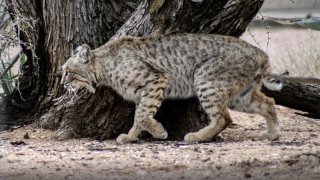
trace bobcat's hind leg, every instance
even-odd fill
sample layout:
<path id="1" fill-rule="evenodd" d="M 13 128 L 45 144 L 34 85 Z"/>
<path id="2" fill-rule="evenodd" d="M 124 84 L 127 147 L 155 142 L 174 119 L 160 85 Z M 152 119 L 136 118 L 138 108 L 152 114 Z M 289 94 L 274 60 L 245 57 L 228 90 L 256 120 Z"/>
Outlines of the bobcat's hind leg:
<path id="1" fill-rule="evenodd" d="M 275 103 L 273 99 L 266 96 L 256 87 L 250 91 L 249 91 L 245 94 L 233 98 L 231 102 L 231 108 L 235 110 L 250 113 L 254 113 L 259 114 L 265 118 L 266 119 L 267 127 L 267 131 L 262 133 L 261 132 L 260 139 L 267 139 L 272 141 L 275 140 L 279 139 L 280 134 L 280 129 L 279 124 L 277 118 L 275 107 Z"/>
<path id="2" fill-rule="evenodd" d="M 150 133 L 154 137 L 160 139 L 166 139 L 168 135 L 161 123 L 154 119 L 154 117 L 164 98 L 164 90 L 168 83 L 168 79 L 167 75 L 161 74 L 157 74 L 142 88 L 144 89 L 141 94 L 141 99 L 136 108 L 134 120 L 134 124 L 128 134 L 122 134 L 117 138 L 117 142 L 120 143 L 130 142 L 136 140 L 140 133 L 142 129 Z"/>
<path id="3" fill-rule="evenodd" d="M 278 140 L 280 136 L 280 129 L 276 113 L 275 105 L 275 101 L 273 99 L 266 96 L 264 94 L 259 91 L 254 91 L 252 95 L 252 102 L 250 105 L 249 110 L 255 113 L 257 113 L 263 116 L 266 120 L 267 127 L 267 131 L 260 134 L 260 139 L 267 139 L 271 141 Z"/>
<path id="4" fill-rule="evenodd" d="M 219 134 L 222 131 L 228 127 L 231 123 L 232 122 L 228 111 L 227 108 L 223 108 L 225 109 L 223 110 L 219 108 L 211 108 L 208 110 L 214 113 L 208 113 L 210 117 L 211 121 L 210 124 L 197 132 L 191 133 L 186 134 L 184 138 L 185 141 L 190 143 L 197 142 L 201 142 L 208 141 L 212 140 L 212 138 Z"/>
<path id="5" fill-rule="evenodd" d="M 199 98 L 201 104 L 203 108 L 211 120 L 210 124 L 197 132 L 192 133 L 188 133 L 184 138 L 185 141 L 190 142 L 197 142 L 210 141 L 213 137 L 217 135 L 227 127 L 231 124 L 232 120 L 227 109 L 227 105 L 228 99 L 227 95 L 229 90 L 228 88 L 219 88 L 219 82 L 215 81 L 216 82 L 211 82 L 195 76 L 195 85 L 197 94 Z"/>

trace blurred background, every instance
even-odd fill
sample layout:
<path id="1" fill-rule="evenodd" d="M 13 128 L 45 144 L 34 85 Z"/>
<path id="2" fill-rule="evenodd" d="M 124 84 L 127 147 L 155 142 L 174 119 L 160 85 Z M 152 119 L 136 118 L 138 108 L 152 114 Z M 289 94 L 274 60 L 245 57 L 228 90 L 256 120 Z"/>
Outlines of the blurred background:
<path id="1" fill-rule="evenodd" d="M 320 78 L 320 0 L 265 0 L 265 2 L 259 13 L 254 20 L 249 26 L 241 38 L 262 49 L 268 53 L 272 65 L 273 73 L 282 73 L 288 70 L 291 76 L 314 77 Z"/>

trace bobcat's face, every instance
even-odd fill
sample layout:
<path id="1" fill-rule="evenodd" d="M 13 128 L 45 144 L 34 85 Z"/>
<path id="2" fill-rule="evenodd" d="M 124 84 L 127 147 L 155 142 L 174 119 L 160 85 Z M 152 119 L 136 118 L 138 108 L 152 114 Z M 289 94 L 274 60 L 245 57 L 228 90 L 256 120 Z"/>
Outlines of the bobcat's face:
<path id="1" fill-rule="evenodd" d="M 85 44 L 80 47 L 79 51 L 69 58 L 66 62 L 62 67 L 62 75 L 61 84 L 64 84 L 64 88 L 65 88 L 72 91 L 72 92 L 76 92 L 82 88 L 86 88 L 89 92 L 94 93 L 95 93 L 96 85 L 96 79 L 94 74 L 91 69 L 93 63 L 94 57 L 93 52 L 92 54 L 90 47 Z"/>

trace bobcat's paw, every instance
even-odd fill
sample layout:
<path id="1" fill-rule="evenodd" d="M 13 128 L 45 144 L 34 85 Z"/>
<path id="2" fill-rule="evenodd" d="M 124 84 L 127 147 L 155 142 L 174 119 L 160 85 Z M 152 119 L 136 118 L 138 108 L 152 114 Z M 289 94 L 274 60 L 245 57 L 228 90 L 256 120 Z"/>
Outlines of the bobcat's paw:
<path id="1" fill-rule="evenodd" d="M 158 139 L 167 139 L 168 135 L 168 134 L 164 129 L 162 130 L 164 131 L 155 133 L 151 134 L 154 135 L 152 136 Z"/>
<path id="2" fill-rule="evenodd" d="M 259 137 L 260 140 L 265 140 L 274 141 L 279 139 L 280 135 L 278 133 L 274 133 L 264 132 L 260 134 Z"/>
<path id="3" fill-rule="evenodd" d="M 147 125 L 145 124 L 142 124 L 142 129 L 143 129 L 150 133 L 154 138 L 161 139 L 167 139 L 168 135 L 167 131 L 166 131 L 161 123 L 158 122 L 154 122 Z"/>
<path id="4" fill-rule="evenodd" d="M 184 136 L 184 141 L 188 142 L 189 143 L 193 143 L 198 142 L 201 140 L 197 137 L 196 133 L 189 133 Z"/>
<path id="5" fill-rule="evenodd" d="M 134 141 L 134 139 L 132 139 L 126 134 L 121 134 L 117 137 L 116 141 L 118 144 L 122 144 Z"/>

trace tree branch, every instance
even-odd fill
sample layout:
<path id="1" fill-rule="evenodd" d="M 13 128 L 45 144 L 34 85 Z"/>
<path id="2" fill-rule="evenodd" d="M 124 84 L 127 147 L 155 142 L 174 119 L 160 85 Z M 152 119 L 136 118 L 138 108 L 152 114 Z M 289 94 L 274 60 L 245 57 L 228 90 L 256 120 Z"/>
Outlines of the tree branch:
<path id="1" fill-rule="evenodd" d="M 279 91 L 272 91 L 267 89 L 263 87 L 262 90 L 266 95 L 274 98 L 277 104 L 285 106 L 290 108 L 295 109 L 309 113 L 305 116 L 307 116 L 320 119 L 320 79 L 316 78 L 291 77 L 273 75 L 273 78 L 278 80 L 283 83 L 283 88 Z"/>

